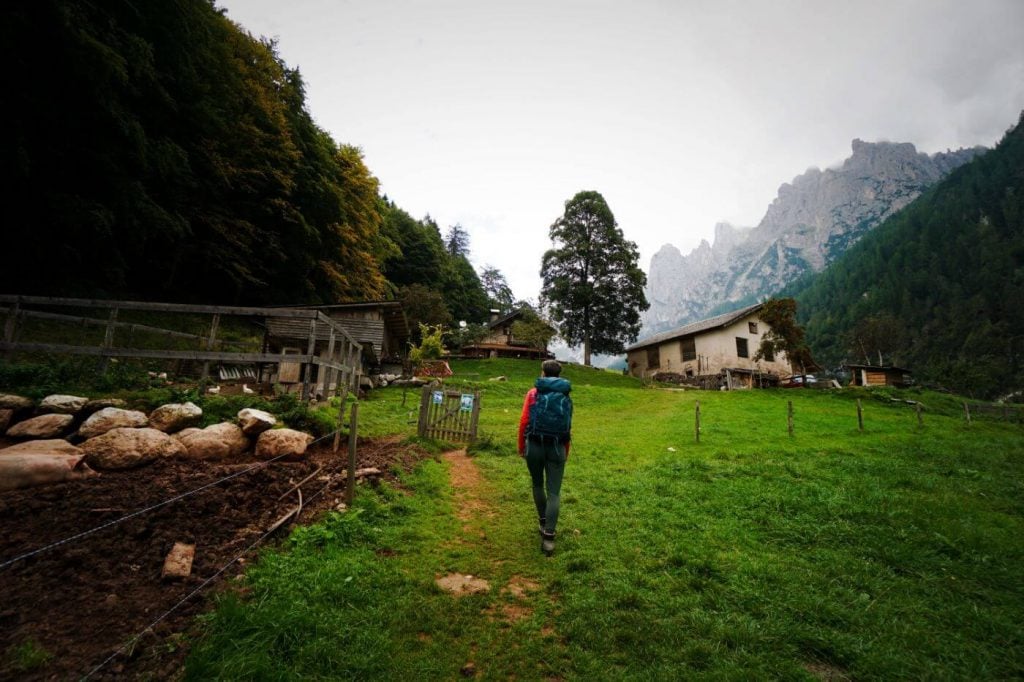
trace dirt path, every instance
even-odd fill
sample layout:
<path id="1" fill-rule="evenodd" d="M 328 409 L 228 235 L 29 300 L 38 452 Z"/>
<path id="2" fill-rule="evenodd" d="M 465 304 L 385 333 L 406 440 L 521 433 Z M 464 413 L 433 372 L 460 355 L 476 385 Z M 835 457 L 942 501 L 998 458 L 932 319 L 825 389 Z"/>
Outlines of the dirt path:
<path id="1" fill-rule="evenodd" d="M 457 596 L 465 593 L 497 590 L 497 599 L 484 611 L 483 616 L 509 633 L 509 625 L 533 617 L 538 605 L 538 599 L 549 599 L 540 582 L 516 573 L 505 578 L 502 566 L 514 561 L 507 548 L 493 543 L 488 533 L 500 511 L 490 502 L 496 497 L 490 493 L 489 484 L 472 458 L 463 449 L 444 453 L 443 458 L 449 465 L 449 475 L 454 492 L 456 515 L 462 525 L 462 535 L 453 542 L 481 544 L 490 564 L 486 576 L 464 576 L 460 574 L 451 574 L 437 579 L 462 587 L 450 590 Z M 477 662 L 468 661 L 462 670 L 465 676 L 475 676 L 486 663 L 487 656 L 477 651 Z M 548 622 L 541 625 L 539 635 L 547 639 L 556 638 L 552 624 Z M 510 642 L 509 646 L 515 647 L 518 643 Z"/>

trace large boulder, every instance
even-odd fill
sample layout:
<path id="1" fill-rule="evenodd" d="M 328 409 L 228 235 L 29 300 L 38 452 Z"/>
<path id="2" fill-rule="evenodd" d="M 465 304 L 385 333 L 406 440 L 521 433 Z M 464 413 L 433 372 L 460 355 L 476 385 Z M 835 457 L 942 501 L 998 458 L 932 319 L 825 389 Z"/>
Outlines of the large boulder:
<path id="1" fill-rule="evenodd" d="M 40 403 L 38 409 L 40 413 L 53 413 L 74 415 L 79 413 L 89 401 L 87 397 L 59 394 L 56 394 L 45 397 Z"/>
<path id="2" fill-rule="evenodd" d="M 242 454 L 251 445 L 239 426 L 225 422 L 209 426 L 203 429 L 192 429 L 178 439 L 187 452 L 186 456 L 191 459 L 210 460 L 230 458 Z"/>
<path id="3" fill-rule="evenodd" d="M 69 414 L 46 414 L 28 419 L 9 427 L 6 435 L 13 438 L 28 438 L 47 439 L 59 437 L 69 429 L 75 418 Z"/>
<path id="4" fill-rule="evenodd" d="M 173 433 L 187 427 L 193 426 L 199 422 L 203 413 L 201 408 L 191 402 L 181 404 L 167 404 L 157 408 L 149 415 L 149 426 L 166 433 Z"/>
<path id="5" fill-rule="evenodd" d="M 312 436 L 303 432 L 290 429 L 275 429 L 261 433 L 257 440 L 255 455 L 261 459 L 272 459 L 278 457 L 301 457 L 305 452 L 308 445 L 312 440 Z"/>
<path id="6" fill-rule="evenodd" d="M 8 394 L 0 394 L 0 409 L 10 409 L 16 412 L 24 410 L 32 409 L 35 405 L 33 400 L 20 396 Z"/>
<path id="7" fill-rule="evenodd" d="M 81 446 L 86 455 L 86 462 L 97 469 L 128 469 L 140 466 L 162 457 L 186 456 L 186 450 L 180 442 L 167 434 L 152 428 L 115 428 L 101 435 L 85 441 Z"/>
<path id="8" fill-rule="evenodd" d="M 115 407 L 106 407 L 89 416 L 79 428 L 78 435 L 86 439 L 96 437 L 115 428 L 139 428 L 144 427 L 149 423 L 146 415 L 139 411 L 127 410 Z"/>
<path id="9" fill-rule="evenodd" d="M 0 450 L 0 491 L 27 487 L 82 478 L 96 474 L 84 461 L 84 452 L 63 440 L 57 439 L 26 442 Z"/>
<path id="10" fill-rule="evenodd" d="M 275 417 L 266 411 L 250 408 L 245 408 L 238 412 L 237 416 L 240 427 L 245 435 L 251 437 L 256 437 L 261 433 L 270 429 L 276 425 L 277 421 Z"/>
<path id="11" fill-rule="evenodd" d="M 3 434 L 9 425 L 14 414 L 14 410 L 6 408 L 0 408 L 0 434 Z"/>

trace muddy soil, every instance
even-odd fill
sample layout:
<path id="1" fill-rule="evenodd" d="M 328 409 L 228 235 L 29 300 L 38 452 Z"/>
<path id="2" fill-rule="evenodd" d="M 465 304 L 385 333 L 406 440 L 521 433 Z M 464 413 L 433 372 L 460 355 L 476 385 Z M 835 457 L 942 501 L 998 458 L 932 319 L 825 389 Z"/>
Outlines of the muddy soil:
<path id="1" fill-rule="evenodd" d="M 335 455 L 329 442 L 313 447 L 301 462 L 280 461 L 249 471 L 167 505 L 0 568 L 0 680 L 72 680 L 93 673 L 90 679 L 174 679 L 181 670 L 195 616 L 211 608 L 213 595 L 232 584 L 256 551 L 246 551 L 272 524 L 297 505 L 297 493 L 284 493 L 320 467 L 324 470 L 302 485 L 304 508 L 298 523 L 307 524 L 345 500 L 347 456 L 345 442 Z M 218 462 L 161 461 L 133 471 L 105 473 L 89 479 L 0 494 L 0 564 L 240 472 L 257 463 L 248 455 L 235 460 Z M 395 469 L 408 470 L 428 454 L 395 439 L 359 440 L 357 467 L 378 467 L 391 480 Z M 196 545 L 191 577 L 181 580 L 161 580 L 164 559 L 176 541 Z M 231 564 L 216 579 L 147 631 L 147 627 L 241 554 L 242 560 Z M 288 532 L 288 523 L 259 546 L 277 543 Z M 145 630 L 138 642 L 105 661 Z"/>

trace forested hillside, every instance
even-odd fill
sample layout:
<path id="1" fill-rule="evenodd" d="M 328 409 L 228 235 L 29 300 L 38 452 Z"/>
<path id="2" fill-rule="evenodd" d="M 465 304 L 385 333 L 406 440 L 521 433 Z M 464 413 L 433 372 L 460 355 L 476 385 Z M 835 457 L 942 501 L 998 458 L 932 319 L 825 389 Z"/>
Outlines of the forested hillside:
<path id="1" fill-rule="evenodd" d="M 822 274 L 785 292 L 797 297 L 808 340 L 819 362 L 830 365 L 845 361 L 891 363 L 913 369 L 918 378 L 971 394 L 989 397 L 1024 387 L 1024 154 L 1024 125 L 1018 123 L 993 150 L 965 165 L 866 236 Z"/>
<path id="2" fill-rule="evenodd" d="M 456 319 L 478 320 L 486 313 L 487 297 L 466 256 L 468 245 L 449 251 L 435 223 L 413 219 L 382 197 L 358 147 L 339 143 L 315 124 L 306 107 L 302 76 L 283 62 L 272 43 L 256 39 L 224 16 L 209 0 L 162 2 L 44 0 L 4 9 L 1 31 L 7 72 L 4 205 L 6 209 L 0 287 L 3 292 L 253 304 L 334 302 L 405 295 L 403 288 L 418 284 L 434 294 L 462 292 L 444 313 Z"/>

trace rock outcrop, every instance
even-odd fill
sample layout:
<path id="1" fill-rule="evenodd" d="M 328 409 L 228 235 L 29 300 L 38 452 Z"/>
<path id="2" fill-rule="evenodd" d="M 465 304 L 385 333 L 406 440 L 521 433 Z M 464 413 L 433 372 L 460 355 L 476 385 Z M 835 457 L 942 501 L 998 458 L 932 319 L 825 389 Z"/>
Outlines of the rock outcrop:
<path id="1" fill-rule="evenodd" d="M 754 302 L 775 292 L 808 272 L 819 272 L 874 227 L 910 203 L 927 188 L 981 152 L 980 147 L 930 155 L 919 153 L 912 144 L 852 141 L 852 154 L 840 167 L 823 170 L 813 168 L 780 187 L 777 196 L 756 228 L 739 228 L 723 223 L 716 226 L 714 244 L 704 241 L 685 257 L 677 248 L 667 243 L 652 257 L 646 293 L 651 308 L 643 314 L 644 336 L 707 317 L 715 307 L 730 303 Z"/>

